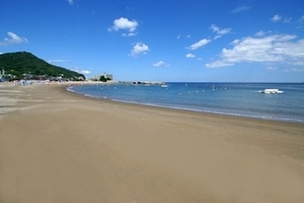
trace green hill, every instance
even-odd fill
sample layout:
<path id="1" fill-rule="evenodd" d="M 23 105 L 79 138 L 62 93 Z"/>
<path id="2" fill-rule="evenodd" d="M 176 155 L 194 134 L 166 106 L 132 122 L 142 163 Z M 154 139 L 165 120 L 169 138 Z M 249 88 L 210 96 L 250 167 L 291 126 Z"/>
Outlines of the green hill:
<path id="1" fill-rule="evenodd" d="M 0 54 L 0 71 L 5 70 L 6 78 L 9 75 L 18 79 L 24 79 L 25 77 L 30 78 L 34 78 L 38 76 L 44 76 L 47 78 L 53 78 L 62 76 L 62 78 L 70 80 L 78 80 L 79 76 L 85 79 L 84 75 L 61 67 L 50 64 L 43 60 L 28 52 L 16 52 L 14 53 L 8 53 Z"/>

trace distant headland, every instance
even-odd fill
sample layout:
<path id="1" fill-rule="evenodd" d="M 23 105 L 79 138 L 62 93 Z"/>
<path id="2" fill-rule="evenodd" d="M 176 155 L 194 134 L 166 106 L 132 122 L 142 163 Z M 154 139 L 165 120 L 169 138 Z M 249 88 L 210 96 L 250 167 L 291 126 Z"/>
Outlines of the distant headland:
<path id="1" fill-rule="evenodd" d="M 83 74 L 61 67 L 50 64 L 34 55 L 28 52 L 14 52 L 12 53 L 8 53 L 0 54 L 0 80 L 4 81 L 23 80 L 41 80 L 60 81 L 58 80 L 67 81 L 83 81 L 87 78 Z"/>

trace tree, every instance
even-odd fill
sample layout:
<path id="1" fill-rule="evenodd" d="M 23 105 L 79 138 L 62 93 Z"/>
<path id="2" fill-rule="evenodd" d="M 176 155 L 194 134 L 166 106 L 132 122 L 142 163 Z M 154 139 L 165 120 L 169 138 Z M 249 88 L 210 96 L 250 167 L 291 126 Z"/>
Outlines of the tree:
<path id="1" fill-rule="evenodd" d="M 100 79 L 99 80 L 103 82 L 107 82 L 108 78 L 104 78 L 106 77 L 104 75 L 100 76 Z"/>

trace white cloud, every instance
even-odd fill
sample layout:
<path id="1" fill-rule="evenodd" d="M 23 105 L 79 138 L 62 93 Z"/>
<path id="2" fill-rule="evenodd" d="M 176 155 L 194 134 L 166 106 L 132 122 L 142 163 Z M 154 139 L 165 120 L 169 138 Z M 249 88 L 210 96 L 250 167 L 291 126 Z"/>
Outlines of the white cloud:
<path id="1" fill-rule="evenodd" d="M 256 33 L 255 36 L 256 36 L 260 37 L 265 35 L 266 33 L 264 31 L 260 31 Z"/>
<path id="2" fill-rule="evenodd" d="M 130 32 L 128 33 L 123 33 L 122 36 L 129 37 L 137 35 L 135 34 L 137 33 Z"/>
<path id="3" fill-rule="evenodd" d="M 74 3 L 74 1 L 72 0 L 67 0 L 70 5 L 73 5 Z"/>
<path id="4" fill-rule="evenodd" d="M 304 15 L 301 17 L 297 19 L 299 20 L 294 20 L 290 17 L 286 17 L 278 15 L 274 15 L 270 20 L 274 22 L 279 22 L 286 23 L 295 24 L 299 26 L 300 27 L 296 27 L 299 28 L 303 27 L 300 25 L 304 23 Z"/>
<path id="5" fill-rule="evenodd" d="M 304 66 L 304 60 L 302 61 L 293 62 L 292 65 L 300 66 Z"/>
<path id="6" fill-rule="evenodd" d="M 14 44 L 27 43 L 28 41 L 27 39 L 23 37 L 19 37 L 19 36 L 12 32 L 11 32 L 6 33 L 8 34 L 10 38 L 5 38 L 4 41 L 0 42 L 0 45 L 5 46 L 7 45 Z"/>
<path id="7" fill-rule="evenodd" d="M 303 27 L 304 21 L 304 15 L 302 16 L 297 20 L 295 22 L 297 26 L 296 28 L 299 29 Z"/>
<path id="8" fill-rule="evenodd" d="M 231 31 L 231 28 L 227 28 L 221 29 L 214 24 L 212 24 L 210 28 L 211 29 L 218 34 L 222 35 L 227 34 Z"/>
<path id="9" fill-rule="evenodd" d="M 195 55 L 190 53 L 189 53 L 185 55 L 187 56 L 185 57 L 190 58 L 195 58 Z"/>
<path id="10" fill-rule="evenodd" d="M 158 62 L 153 64 L 153 66 L 157 67 L 166 66 L 170 66 L 170 65 L 162 61 L 160 61 Z"/>
<path id="11" fill-rule="evenodd" d="M 274 15 L 270 20 L 274 22 L 276 22 L 280 21 L 282 17 L 278 15 Z"/>
<path id="12" fill-rule="evenodd" d="M 59 63 L 68 62 L 68 60 L 60 59 L 52 59 L 47 61 L 49 62 L 47 63 Z"/>
<path id="13" fill-rule="evenodd" d="M 303 23 L 304 21 L 304 14 L 298 21 L 298 22 Z"/>
<path id="14" fill-rule="evenodd" d="M 179 39 L 183 36 L 181 34 L 180 34 L 175 38 Z M 191 38 L 191 34 L 187 34 L 189 35 L 184 36 L 186 38 Z"/>
<path id="15" fill-rule="evenodd" d="M 221 29 L 217 26 L 214 24 L 212 24 L 210 28 L 211 30 L 217 34 L 214 38 L 215 39 L 217 39 L 221 37 L 226 34 L 230 33 L 231 29 L 232 28 L 227 28 Z"/>
<path id="16" fill-rule="evenodd" d="M 248 10 L 251 8 L 247 6 L 240 6 L 236 8 L 230 12 L 232 14 L 237 13 Z"/>
<path id="17" fill-rule="evenodd" d="M 138 42 L 138 44 L 137 42 L 131 51 L 130 56 L 134 56 L 135 57 L 140 54 L 146 54 L 147 51 L 150 51 L 147 45 L 140 42 Z"/>
<path id="18" fill-rule="evenodd" d="M 265 69 L 273 71 L 271 70 L 277 70 L 277 67 L 274 67 L 270 66 Z"/>
<path id="19" fill-rule="evenodd" d="M 212 41 L 208 39 L 203 39 L 191 45 L 188 49 L 193 50 L 195 50 L 209 43 L 210 42 Z"/>
<path id="20" fill-rule="evenodd" d="M 206 67 L 209 68 L 226 67 L 228 66 L 232 66 L 235 64 L 223 61 L 216 61 L 211 63 L 206 64 Z"/>
<path id="21" fill-rule="evenodd" d="M 304 69 L 300 69 L 293 67 L 285 69 L 285 72 L 304 72 Z"/>
<path id="22" fill-rule="evenodd" d="M 296 26 L 296 28 L 302 28 L 302 26 L 304 22 L 304 15 L 303 15 L 299 18 L 297 20 L 293 20 L 291 17 L 287 17 L 281 16 L 277 14 L 278 15 L 274 15 L 270 20 L 274 22 L 278 22 L 291 24 L 295 24 Z"/>
<path id="23" fill-rule="evenodd" d="M 80 72 L 84 74 L 90 74 L 92 72 L 88 70 L 81 70 Z"/>
<path id="24" fill-rule="evenodd" d="M 231 43 L 234 47 L 232 49 L 228 49 L 224 48 L 220 54 L 221 58 L 220 60 L 207 64 L 206 63 L 206 67 L 213 68 L 220 67 L 231 66 L 237 63 L 246 62 L 259 62 L 263 63 L 272 62 L 292 64 L 296 63 L 300 63 L 304 61 L 304 39 L 293 41 L 296 37 L 295 35 L 270 35 L 272 36 L 258 37 L 247 37 L 239 40 L 235 40 Z"/>
<path id="25" fill-rule="evenodd" d="M 77 67 L 73 67 L 75 68 L 71 68 L 71 70 L 79 73 L 86 74 L 91 74 L 91 71 L 87 70 L 79 70 L 79 68 Z"/>
<path id="26" fill-rule="evenodd" d="M 292 22 L 292 18 L 290 17 L 285 17 L 283 21 L 285 23 L 291 23 Z"/>
<path id="27" fill-rule="evenodd" d="M 128 30 L 129 33 L 124 33 L 123 36 L 133 36 L 137 34 L 135 32 L 138 25 L 137 21 L 133 20 L 132 21 L 122 17 L 118 19 L 115 19 L 113 22 L 113 26 L 107 30 L 110 31 L 108 32 L 123 30 Z"/>

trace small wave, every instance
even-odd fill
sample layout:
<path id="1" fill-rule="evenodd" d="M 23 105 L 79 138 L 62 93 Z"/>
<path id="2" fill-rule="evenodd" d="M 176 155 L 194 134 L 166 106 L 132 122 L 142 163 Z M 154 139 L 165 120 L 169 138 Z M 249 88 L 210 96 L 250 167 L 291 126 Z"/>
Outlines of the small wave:
<path id="1" fill-rule="evenodd" d="M 67 91 L 75 93 L 80 93 L 78 92 L 77 92 L 71 88 L 69 87 L 65 89 L 67 90 Z"/>
<path id="2" fill-rule="evenodd" d="M 282 121 L 287 122 L 304 123 L 304 120 L 291 118 L 282 117 L 274 116 L 258 115 L 242 113 L 238 113 L 221 111 L 214 110 L 200 109 L 192 108 L 188 107 L 184 107 L 165 105 L 157 104 L 153 103 L 141 102 L 131 101 L 116 99 L 110 99 L 113 101 L 127 103 L 142 105 L 149 106 L 165 108 L 173 109 L 178 110 L 188 111 L 204 113 L 208 113 L 212 114 L 223 115 L 239 117 L 253 118 L 258 119 L 267 120 Z"/>

